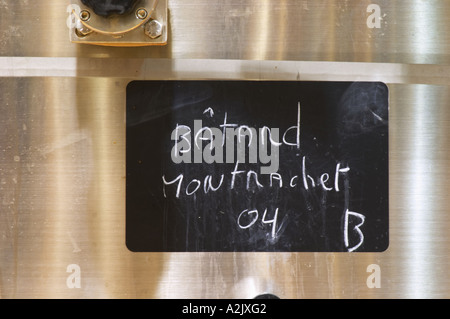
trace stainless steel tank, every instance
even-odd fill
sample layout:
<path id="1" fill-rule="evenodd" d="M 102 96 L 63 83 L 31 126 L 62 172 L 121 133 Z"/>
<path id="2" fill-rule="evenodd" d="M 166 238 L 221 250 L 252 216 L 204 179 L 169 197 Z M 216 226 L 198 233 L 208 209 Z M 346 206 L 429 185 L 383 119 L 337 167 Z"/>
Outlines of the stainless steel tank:
<path id="1" fill-rule="evenodd" d="M 0 7 L 0 298 L 252 298 L 266 292 L 282 298 L 450 298 L 450 232 L 450 171 L 450 2 L 441 0 L 358 1 L 334 0 L 237 1 L 201 0 L 184 1 L 176 0 L 159 1 L 167 10 L 162 44 L 138 47 L 108 46 L 75 42 L 67 25 L 72 13 L 70 1 L 2 0 Z M 383 81 L 389 87 L 389 248 L 381 252 L 132 252 L 125 246 L 126 125 L 126 86 L 133 80 Z"/>

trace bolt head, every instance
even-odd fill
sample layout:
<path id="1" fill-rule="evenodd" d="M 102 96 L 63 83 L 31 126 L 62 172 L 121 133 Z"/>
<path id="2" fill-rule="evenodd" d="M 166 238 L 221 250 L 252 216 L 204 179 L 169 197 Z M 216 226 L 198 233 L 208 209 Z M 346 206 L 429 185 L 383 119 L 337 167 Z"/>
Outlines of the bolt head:
<path id="1" fill-rule="evenodd" d="M 75 28 L 75 32 L 77 36 L 81 38 L 86 36 L 93 32 L 91 30 L 80 22 L 81 21 L 77 21 Z"/>
<path id="2" fill-rule="evenodd" d="M 162 35 L 163 27 L 163 26 L 159 21 L 155 20 L 150 20 L 149 22 L 145 24 L 144 31 L 146 35 L 153 39 L 155 39 L 161 36 Z"/>

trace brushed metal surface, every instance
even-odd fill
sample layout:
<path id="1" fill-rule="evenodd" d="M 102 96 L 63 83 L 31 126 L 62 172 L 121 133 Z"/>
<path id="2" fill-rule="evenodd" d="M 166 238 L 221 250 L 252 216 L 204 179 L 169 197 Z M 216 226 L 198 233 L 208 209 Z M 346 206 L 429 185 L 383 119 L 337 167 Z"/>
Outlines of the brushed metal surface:
<path id="1" fill-rule="evenodd" d="M 376 62 L 448 64 L 450 60 L 450 35 L 448 31 L 448 14 L 450 10 L 450 3 L 445 0 L 399 0 L 395 1 L 383 0 L 376 1 L 362 0 L 355 1 L 341 0 L 285 0 L 281 1 L 237 0 L 196 0 L 188 1 L 174 0 L 168 1 L 168 24 L 169 32 L 168 45 L 160 48 L 107 48 L 84 46 L 68 43 L 69 31 L 66 25 L 68 14 L 66 10 L 71 0 L 53 2 L 46 0 L 32 3 L 28 0 L 5 0 L 0 2 L 0 56 L 37 56 L 58 57 L 65 56 L 90 57 L 165 58 L 202 59 L 239 59 Z M 379 7 L 379 28 L 373 26 L 371 6 L 376 3 Z"/>
<path id="2" fill-rule="evenodd" d="M 368 1 L 191 1 L 187 3 L 169 0 L 171 35 L 166 48 L 106 48 L 71 44 L 65 24 L 67 3 L 44 0 L 31 6 L 31 1 L 0 0 L 0 298 L 251 298 L 263 292 L 270 292 L 282 298 L 449 298 L 450 192 L 450 50 L 449 27 L 450 1 L 378 1 L 382 11 L 384 29 L 369 30 L 366 25 Z M 137 79 L 225 79 L 260 80 L 372 80 L 387 82 L 390 92 L 389 138 L 390 170 L 390 246 L 384 253 L 132 253 L 125 248 L 125 88 L 129 81 Z M 380 266 L 380 288 L 370 288 L 370 264 Z"/>

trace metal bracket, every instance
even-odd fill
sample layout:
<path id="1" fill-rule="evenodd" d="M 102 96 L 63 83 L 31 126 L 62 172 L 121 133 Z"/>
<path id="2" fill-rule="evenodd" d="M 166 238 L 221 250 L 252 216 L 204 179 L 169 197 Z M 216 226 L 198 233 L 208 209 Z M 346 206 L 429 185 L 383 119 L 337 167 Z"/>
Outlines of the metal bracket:
<path id="1" fill-rule="evenodd" d="M 81 0 L 72 0 L 67 10 L 70 14 L 68 22 L 68 26 L 70 30 L 70 41 L 74 43 L 80 43 L 111 46 L 139 46 L 166 45 L 168 36 L 167 17 L 167 0 L 139 0 L 134 11 L 125 15 L 118 15 L 107 17 L 96 15 L 92 9 L 83 4 Z"/>

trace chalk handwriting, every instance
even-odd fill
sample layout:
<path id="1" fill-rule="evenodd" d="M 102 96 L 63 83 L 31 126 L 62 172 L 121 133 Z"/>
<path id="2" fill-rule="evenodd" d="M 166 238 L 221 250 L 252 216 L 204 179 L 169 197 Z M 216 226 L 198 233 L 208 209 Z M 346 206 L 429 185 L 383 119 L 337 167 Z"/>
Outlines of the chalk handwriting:
<path id="1" fill-rule="evenodd" d="M 352 211 L 349 206 L 349 196 L 351 168 L 343 162 L 337 162 L 331 165 L 333 168 L 319 173 L 315 170 L 310 170 L 308 156 L 301 148 L 300 103 L 298 103 L 296 123 L 285 130 L 280 139 L 280 129 L 264 126 L 256 130 L 248 125 L 229 122 L 229 114 L 225 112 L 222 123 L 219 127 L 203 126 L 202 120 L 194 120 L 193 129 L 189 125 L 177 123 L 171 134 L 172 145 L 171 158 L 174 164 L 195 164 L 201 163 L 221 165 L 233 163 L 233 168 L 228 165 L 220 174 L 190 177 L 183 171 L 177 175 L 172 173 L 162 174 L 163 194 L 165 198 L 172 197 L 178 200 L 195 196 L 217 192 L 246 191 L 254 193 L 264 189 L 278 190 L 287 189 L 303 194 L 317 190 L 327 193 L 338 193 L 344 190 L 344 210 L 342 214 L 342 236 L 345 249 L 350 252 L 357 250 L 364 242 L 363 226 L 365 222 L 365 215 Z M 236 224 L 241 231 L 248 231 L 254 228 L 265 229 L 269 242 L 275 242 L 282 234 L 282 228 L 279 224 L 279 217 L 283 212 L 279 207 L 267 208 L 244 207 L 237 211 Z M 279 172 L 279 151 L 281 147 L 297 154 L 298 165 L 293 165 L 289 172 Z M 268 164 L 268 166 L 261 166 L 261 170 L 246 169 L 246 162 L 251 163 Z M 212 117 L 216 116 L 212 108 L 207 108 L 203 113 Z M 203 148 L 203 142 L 208 143 Z M 303 156 L 298 156 L 302 152 Z"/>
<path id="2" fill-rule="evenodd" d="M 302 159 L 302 170 L 296 174 L 286 175 L 278 173 L 272 173 L 268 175 L 263 175 L 253 170 L 240 170 L 239 167 L 241 163 L 237 161 L 233 170 L 226 174 L 222 174 L 218 176 L 207 175 L 202 178 L 196 178 L 189 180 L 185 180 L 183 172 L 171 179 L 164 175 L 162 176 L 164 197 L 167 197 L 166 192 L 166 186 L 176 184 L 176 190 L 175 197 L 179 198 L 185 195 L 190 196 L 202 191 L 206 194 L 211 191 L 215 192 L 221 190 L 232 190 L 236 188 L 236 182 L 243 180 L 236 177 L 244 176 L 244 183 L 246 191 L 250 189 L 255 185 L 261 188 L 267 187 L 272 188 L 276 187 L 281 188 L 285 185 L 294 188 L 308 190 L 319 187 L 325 191 L 332 191 L 339 192 L 341 187 L 340 182 L 341 176 L 345 175 L 350 171 L 350 167 L 342 167 L 342 163 L 337 163 L 335 171 L 331 173 L 326 172 L 316 177 L 311 176 L 307 170 L 306 163 L 306 155 Z M 331 175 L 334 182 L 329 181 Z M 302 183 L 297 182 L 301 177 Z"/>
<path id="3" fill-rule="evenodd" d="M 260 215 L 257 209 L 250 210 L 246 209 L 239 214 L 237 221 L 238 226 L 242 229 L 246 229 L 252 227 L 258 220 Z M 278 208 L 276 208 L 272 219 L 268 219 L 267 215 L 268 211 L 266 208 L 261 219 L 261 224 L 270 224 L 272 225 L 270 233 L 270 237 L 274 240 L 277 236 L 279 229 L 277 229 Z M 243 222 L 242 219 L 247 216 L 247 222 Z"/>
<path id="4" fill-rule="evenodd" d="M 294 125 L 286 129 L 280 142 L 279 132 L 279 128 L 270 128 L 266 126 L 257 129 L 244 124 L 240 125 L 236 123 L 228 123 L 228 113 L 225 111 L 223 123 L 216 127 L 203 126 L 203 121 L 200 119 L 194 120 L 193 129 L 188 125 L 177 123 L 171 134 L 171 139 L 175 142 L 171 152 L 171 158 L 174 164 L 185 163 L 235 163 L 235 161 L 245 162 L 248 154 L 248 163 L 254 163 L 269 164 L 266 166 L 262 166 L 260 170 L 260 174 L 268 174 L 277 172 L 279 168 L 279 149 L 282 145 L 293 146 L 300 150 L 300 103 L 298 104 L 297 121 Z M 208 108 L 202 113 L 214 118 L 214 112 L 212 108 Z M 295 141 L 289 138 L 291 130 L 295 132 Z M 204 141 L 207 145 L 203 146 Z"/>

